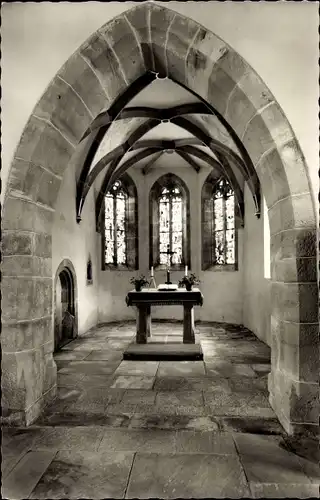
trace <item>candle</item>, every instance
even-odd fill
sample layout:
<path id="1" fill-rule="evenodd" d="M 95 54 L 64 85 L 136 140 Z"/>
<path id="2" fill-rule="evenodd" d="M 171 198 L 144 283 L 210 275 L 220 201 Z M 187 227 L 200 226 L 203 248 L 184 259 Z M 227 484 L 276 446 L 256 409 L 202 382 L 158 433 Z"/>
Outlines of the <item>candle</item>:
<path id="1" fill-rule="evenodd" d="M 151 277 L 154 277 L 154 269 L 152 265 L 151 268 Z"/>
<path id="2" fill-rule="evenodd" d="M 185 266 L 185 276 L 188 276 L 188 266 Z"/>

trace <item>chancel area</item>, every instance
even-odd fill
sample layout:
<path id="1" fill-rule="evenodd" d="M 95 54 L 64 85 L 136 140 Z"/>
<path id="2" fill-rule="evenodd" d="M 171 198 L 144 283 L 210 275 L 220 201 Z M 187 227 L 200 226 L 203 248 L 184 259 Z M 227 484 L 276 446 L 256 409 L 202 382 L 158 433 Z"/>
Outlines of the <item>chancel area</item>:
<path id="1" fill-rule="evenodd" d="M 319 365 L 317 203 L 318 91 L 317 30 L 313 3 L 153 2 L 3 4 L 4 109 L 2 278 L 2 497 L 7 498 L 252 498 L 319 497 Z M 22 103 L 17 117 L 17 99 Z"/>

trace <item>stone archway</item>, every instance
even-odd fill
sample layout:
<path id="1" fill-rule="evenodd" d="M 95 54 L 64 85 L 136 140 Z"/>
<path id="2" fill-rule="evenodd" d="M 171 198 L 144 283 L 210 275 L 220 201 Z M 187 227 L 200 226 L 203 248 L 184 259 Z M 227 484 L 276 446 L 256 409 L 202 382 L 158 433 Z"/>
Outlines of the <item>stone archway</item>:
<path id="1" fill-rule="evenodd" d="M 58 350 L 73 339 L 77 337 L 78 327 L 77 300 L 77 291 L 76 276 L 74 268 L 72 264 L 68 259 L 64 259 L 58 268 L 55 276 L 54 287 L 54 350 Z"/>
<path id="2" fill-rule="evenodd" d="M 268 207 L 271 236 L 272 300 L 272 371 L 269 379 L 270 401 L 280 420 L 289 433 L 304 431 L 316 432 L 318 424 L 318 292 L 316 270 L 316 219 L 307 170 L 304 159 L 291 127 L 274 97 L 252 68 L 225 42 L 192 20 L 164 7 L 151 3 L 143 3 L 113 19 L 97 31 L 71 56 L 52 81 L 35 107 L 22 135 L 10 170 L 3 211 L 3 305 L 2 362 L 5 405 L 19 416 L 21 422 L 29 423 L 37 416 L 43 404 L 54 395 L 56 380 L 49 368 L 52 357 L 52 318 L 51 236 L 54 208 L 63 173 L 82 136 L 99 113 L 110 107 L 125 90 L 146 72 L 151 71 L 170 78 L 191 90 L 214 107 L 242 142 L 256 169 Z"/>

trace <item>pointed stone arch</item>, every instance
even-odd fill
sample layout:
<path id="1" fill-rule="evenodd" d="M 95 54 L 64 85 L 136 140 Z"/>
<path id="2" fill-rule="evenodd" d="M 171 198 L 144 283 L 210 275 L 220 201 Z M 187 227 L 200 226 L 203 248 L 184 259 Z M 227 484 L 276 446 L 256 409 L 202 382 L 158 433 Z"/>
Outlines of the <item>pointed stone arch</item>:
<path id="1" fill-rule="evenodd" d="M 56 381 L 50 370 L 50 354 L 43 355 L 52 341 L 52 298 L 51 237 L 54 209 L 63 174 L 81 138 L 99 113 L 117 104 L 129 85 L 151 72 L 171 79 L 193 91 L 217 111 L 243 145 L 257 172 L 268 207 L 271 234 L 272 300 L 271 328 L 272 332 L 272 369 L 269 379 L 270 401 L 286 430 L 291 433 L 303 430 L 316 431 L 318 424 L 318 292 L 316 272 L 316 217 L 305 160 L 292 130 L 282 110 L 267 87 L 246 61 L 225 42 L 199 24 L 165 7 L 150 3 L 143 3 L 113 19 L 98 30 L 70 57 L 51 82 L 31 114 L 16 150 L 9 174 L 3 210 L 3 242 L 2 365 L 3 395 L 5 406 L 27 424 L 34 420 L 47 400 L 53 397 Z M 37 335 L 26 334 L 34 331 L 36 325 Z"/>

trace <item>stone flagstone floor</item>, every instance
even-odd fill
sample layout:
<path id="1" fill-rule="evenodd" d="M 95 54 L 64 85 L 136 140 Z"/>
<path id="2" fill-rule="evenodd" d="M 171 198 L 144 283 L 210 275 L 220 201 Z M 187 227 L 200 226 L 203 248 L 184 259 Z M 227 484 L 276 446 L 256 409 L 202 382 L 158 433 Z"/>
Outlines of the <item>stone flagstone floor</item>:
<path id="1" fill-rule="evenodd" d="M 205 361 L 167 362 L 122 361 L 123 350 L 134 340 L 135 323 L 125 322 L 97 327 L 65 346 L 55 357 L 58 369 L 58 395 L 56 400 L 34 424 L 26 429 L 2 428 L 2 497 L 10 499 L 145 498 L 250 498 L 319 497 L 320 475 L 318 465 L 289 451 L 284 432 L 268 402 L 267 375 L 270 369 L 270 349 L 244 327 L 218 323 L 202 323 L 198 325 L 197 342 L 201 343 Z M 151 342 L 182 342 L 181 324 L 155 322 Z"/>

